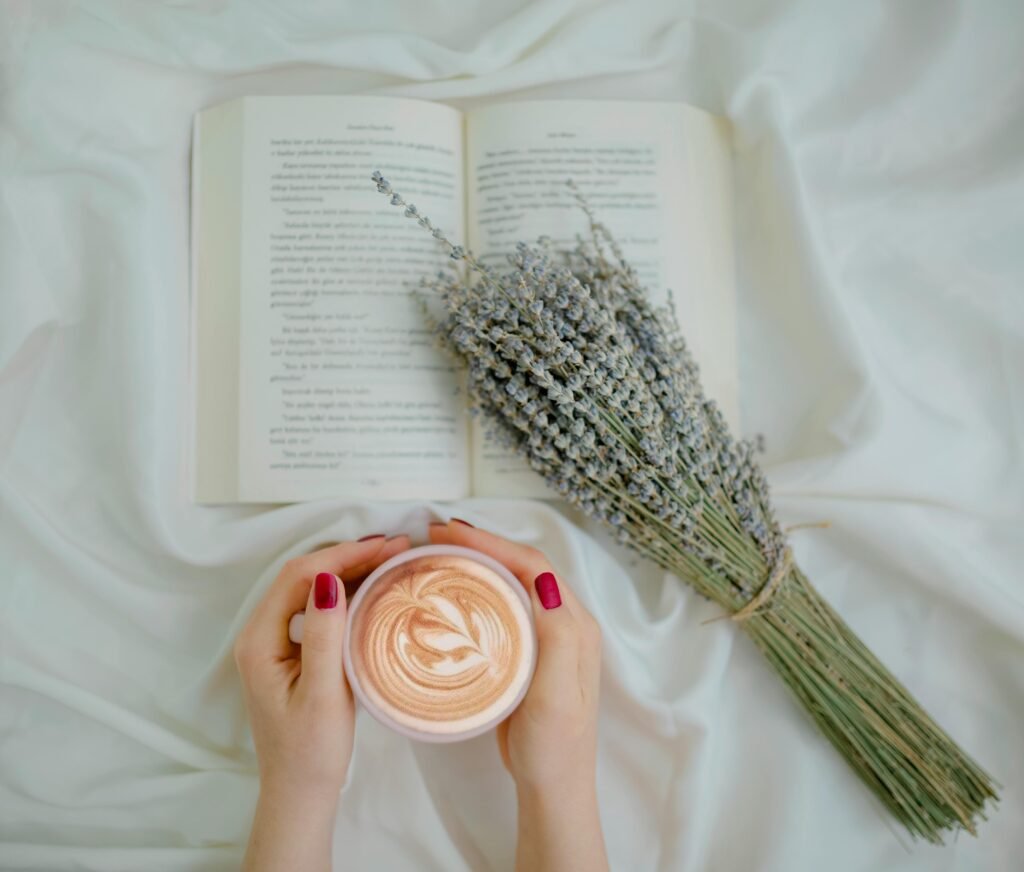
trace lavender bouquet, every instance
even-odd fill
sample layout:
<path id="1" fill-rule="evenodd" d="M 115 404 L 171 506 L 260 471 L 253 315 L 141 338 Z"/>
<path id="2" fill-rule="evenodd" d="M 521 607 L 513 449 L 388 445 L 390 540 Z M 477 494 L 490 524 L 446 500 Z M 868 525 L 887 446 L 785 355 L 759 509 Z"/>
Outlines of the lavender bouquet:
<path id="1" fill-rule="evenodd" d="M 616 538 L 692 585 L 702 595 L 718 604 L 756 645 L 822 731 L 876 795 L 912 834 L 940 844 L 944 831 L 961 827 L 972 833 L 988 799 L 997 799 L 992 780 L 933 720 L 832 609 L 797 566 L 770 505 L 768 485 L 755 459 L 755 444 L 733 438 L 716 403 L 704 395 L 697 370 L 672 312 L 657 311 L 612 237 L 577 194 L 591 233 L 572 251 L 554 251 L 550 240 L 518 245 L 504 273 L 482 264 L 395 192 L 381 173 L 373 174 L 378 190 L 439 240 L 450 255 L 453 268 L 424 283 L 444 304 L 437 327 L 442 344 L 466 366 L 472 410 L 486 416 L 494 436 L 521 454 L 561 497 L 607 526 Z"/>

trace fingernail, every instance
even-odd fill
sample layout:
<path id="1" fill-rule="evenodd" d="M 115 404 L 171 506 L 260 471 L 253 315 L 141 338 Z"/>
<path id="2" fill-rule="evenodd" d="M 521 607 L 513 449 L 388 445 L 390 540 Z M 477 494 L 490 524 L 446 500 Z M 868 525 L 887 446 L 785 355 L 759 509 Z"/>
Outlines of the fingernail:
<path id="1" fill-rule="evenodd" d="M 367 541 L 378 538 L 382 538 L 386 535 L 382 533 L 377 533 L 364 536 L 358 539 L 357 542 L 361 543 Z"/>
<path id="2" fill-rule="evenodd" d="M 534 584 L 537 594 L 542 606 L 547 610 L 553 609 L 559 607 L 562 602 L 556 578 L 554 574 L 550 572 L 544 572 L 536 577 Z"/>
<path id="3" fill-rule="evenodd" d="M 329 610 L 335 608 L 338 603 L 338 578 L 333 574 L 324 572 L 317 575 L 315 579 L 314 592 L 314 604 L 318 610 Z"/>
<path id="4" fill-rule="evenodd" d="M 443 522 L 438 522 L 431 522 L 429 523 L 429 527 L 444 527 L 448 526 Z"/>
<path id="5" fill-rule="evenodd" d="M 451 520 L 456 523 L 472 528 L 475 526 L 468 522 L 459 518 L 454 518 L 454 516 Z"/>

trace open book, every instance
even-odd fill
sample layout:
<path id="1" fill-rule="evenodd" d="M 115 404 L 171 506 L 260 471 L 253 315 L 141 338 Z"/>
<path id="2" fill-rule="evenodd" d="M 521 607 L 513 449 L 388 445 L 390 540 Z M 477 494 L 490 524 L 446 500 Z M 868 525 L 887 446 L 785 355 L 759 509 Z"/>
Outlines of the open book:
<path id="1" fill-rule="evenodd" d="M 503 103 L 464 113 L 445 105 L 406 99 L 359 97 L 242 98 L 198 113 L 193 146 L 192 496 L 199 502 L 286 502 L 338 496 L 385 499 L 552 495 L 525 463 L 489 442 L 482 423 L 468 415 L 457 370 L 434 342 L 410 289 L 446 259 L 436 241 L 377 192 L 369 176 L 378 168 L 407 200 L 486 262 L 505 256 L 517 242 L 544 234 L 570 245 L 585 225 L 563 182 L 571 177 L 615 235 L 652 292 L 667 300 L 668 288 L 710 395 L 716 398 L 733 424 L 737 421 L 736 328 L 729 140 L 725 122 L 681 104 L 574 101 Z"/>

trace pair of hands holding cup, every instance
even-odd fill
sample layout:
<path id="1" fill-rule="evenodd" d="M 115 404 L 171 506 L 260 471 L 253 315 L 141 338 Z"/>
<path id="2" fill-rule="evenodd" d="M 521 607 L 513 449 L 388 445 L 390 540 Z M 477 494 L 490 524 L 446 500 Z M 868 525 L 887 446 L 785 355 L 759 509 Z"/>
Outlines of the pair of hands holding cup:
<path id="1" fill-rule="evenodd" d="M 331 834 L 341 788 L 347 775 L 355 731 L 355 703 L 343 671 L 342 653 L 346 616 L 344 584 L 355 585 L 382 563 L 411 546 L 408 536 L 377 536 L 337 545 L 288 561 L 237 639 L 234 656 L 240 672 L 261 774 L 260 793 L 245 868 L 255 870 L 287 867 L 295 870 L 330 868 Z M 600 633 L 596 622 L 540 552 L 455 520 L 430 526 L 431 543 L 465 546 L 488 555 L 512 571 L 530 594 L 539 650 L 534 678 L 520 706 L 496 729 L 501 757 L 516 785 L 519 811 L 517 867 L 536 869 L 606 868 L 597 808 L 595 779 L 597 706 L 600 668 Z M 301 647 L 288 640 L 288 624 L 292 614 L 306 609 Z"/>

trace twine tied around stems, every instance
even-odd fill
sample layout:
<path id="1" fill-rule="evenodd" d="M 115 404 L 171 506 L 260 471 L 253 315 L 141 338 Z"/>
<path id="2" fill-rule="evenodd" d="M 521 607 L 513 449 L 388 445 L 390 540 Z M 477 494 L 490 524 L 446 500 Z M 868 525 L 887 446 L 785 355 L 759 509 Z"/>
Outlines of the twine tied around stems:
<path id="1" fill-rule="evenodd" d="M 755 596 L 750 599 L 742 608 L 730 615 L 723 615 L 701 622 L 706 624 L 727 618 L 738 623 L 745 621 L 757 615 L 770 601 L 781 587 L 783 582 L 793 567 L 793 556 L 792 551 L 787 544 L 773 568 L 766 581 Z M 788 534 L 798 529 L 827 528 L 831 526 L 830 521 L 821 521 L 796 524 L 786 527 L 784 532 Z"/>
<path id="2" fill-rule="evenodd" d="M 780 558 L 776 563 L 766 582 L 754 597 L 745 604 L 741 609 L 729 616 L 732 621 L 741 622 L 755 616 L 772 598 L 781 586 L 783 581 L 789 573 L 793 565 L 793 557 L 791 549 L 786 545 Z"/>

